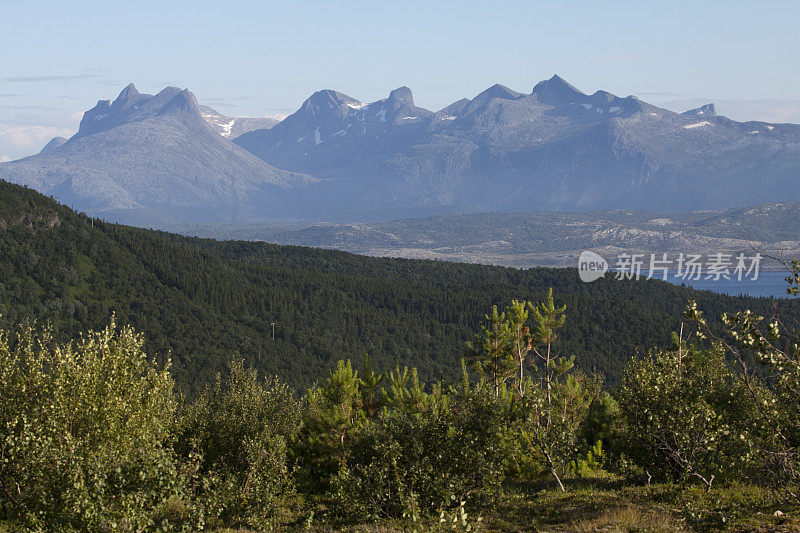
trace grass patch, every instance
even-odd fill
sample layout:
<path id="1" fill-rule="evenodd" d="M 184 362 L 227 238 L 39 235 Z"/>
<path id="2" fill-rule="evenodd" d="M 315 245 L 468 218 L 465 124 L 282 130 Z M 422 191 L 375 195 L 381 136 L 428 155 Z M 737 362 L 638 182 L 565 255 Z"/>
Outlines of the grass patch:
<path id="1" fill-rule="evenodd" d="M 625 485 L 623 480 L 598 479 L 594 480 L 570 480 L 564 493 L 554 489 L 524 484 L 508 486 L 502 499 L 489 509 L 484 510 L 485 531 L 649 531 L 656 532 L 725 530 L 730 531 L 800 531 L 800 507 L 779 504 L 769 490 L 748 484 L 735 484 L 717 487 L 708 494 L 703 487 L 659 484 L 648 487 Z"/>

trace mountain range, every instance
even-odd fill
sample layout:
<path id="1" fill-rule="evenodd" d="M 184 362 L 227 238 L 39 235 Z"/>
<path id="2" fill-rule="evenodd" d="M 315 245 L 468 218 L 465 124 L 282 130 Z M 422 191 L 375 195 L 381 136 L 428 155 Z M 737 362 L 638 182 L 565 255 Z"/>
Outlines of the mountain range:
<path id="1" fill-rule="evenodd" d="M 66 142 L 54 139 L 40 154 L 0 165 L 0 177 L 32 188 L 57 198 L 63 203 L 108 219 L 118 220 L 137 225 L 158 226 L 168 221 L 225 220 L 253 220 L 285 217 L 283 195 L 314 182 L 313 178 L 273 167 L 226 139 L 206 120 L 194 96 L 189 91 L 169 86 L 155 95 L 140 94 L 132 84 L 126 87 L 113 102 L 104 99 L 83 115 L 78 132 Z"/>
<path id="2" fill-rule="evenodd" d="M 713 103 L 681 114 L 659 108 L 632 96 L 619 97 L 605 91 L 584 94 L 557 75 L 535 85 L 530 93 L 519 93 L 501 85 L 492 86 L 471 99 L 463 99 L 435 112 L 417 106 L 408 87 L 395 88 L 386 98 L 369 104 L 330 89 L 312 94 L 297 111 L 275 125 L 267 119 L 232 119 L 198 103 L 190 92 L 168 87 L 155 96 L 139 94 L 131 84 L 112 102 L 102 101 L 85 113 L 78 133 L 67 141 L 53 140 L 41 154 L 0 165 L 0 177 L 60 197 L 61 201 L 114 220 L 155 227 L 173 224 L 245 223 L 294 220 L 363 222 L 454 213 L 611 210 L 624 209 L 660 213 L 739 207 L 771 202 L 800 200 L 800 125 L 738 122 L 716 115 Z"/>

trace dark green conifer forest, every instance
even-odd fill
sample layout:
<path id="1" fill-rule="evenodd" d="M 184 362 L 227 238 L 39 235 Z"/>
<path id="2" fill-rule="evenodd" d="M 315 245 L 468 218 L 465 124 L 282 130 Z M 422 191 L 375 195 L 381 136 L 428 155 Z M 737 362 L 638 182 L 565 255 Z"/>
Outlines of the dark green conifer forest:
<path id="1" fill-rule="evenodd" d="M 571 312 L 562 337 L 564 351 L 574 354 L 581 370 L 602 372 L 608 384 L 618 383 L 626 359 L 639 350 L 668 344 L 686 301 L 694 297 L 712 319 L 725 311 L 750 309 L 764 315 L 798 316 L 799 302 L 733 297 L 691 290 L 662 282 L 599 280 L 588 285 L 579 281 L 575 270 L 537 268 L 528 270 L 421 260 L 371 258 L 336 251 L 248 242 L 204 240 L 90 220 L 29 189 L 2 182 L 0 194 L 0 322 L 7 327 L 30 321 L 50 325 L 56 339 L 67 340 L 86 330 L 103 328 L 114 313 L 118 324 L 129 324 L 145 336 L 147 353 L 173 359 L 173 373 L 180 390 L 193 395 L 212 382 L 216 373 L 228 374 L 232 357 L 241 357 L 247 365 L 280 377 L 293 387 L 307 387 L 320 379 L 341 359 L 370 356 L 378 368 L 393 368 L 396 364 L 414 366 L 424 379 L 457 379 L 465 345 L 492 305 L 504 306 L 513 299 L 540 300 L 551 287 Z"/>

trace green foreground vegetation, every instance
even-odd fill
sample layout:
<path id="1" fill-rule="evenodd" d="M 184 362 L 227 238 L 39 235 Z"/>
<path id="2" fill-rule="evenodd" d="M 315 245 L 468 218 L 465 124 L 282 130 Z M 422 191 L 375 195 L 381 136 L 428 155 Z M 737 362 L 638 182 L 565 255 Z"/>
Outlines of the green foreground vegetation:
<path id="1" fill-rule="evenodd" d="M 425 383 L 408 366 L 378 373 L 366 356 L 360 369 L 341 359 L 326 379 L 298 398 L 286 384 L 233 360 L 229 378 L 219 377 L 191 402 L 176 395 L 168 364 L 147 357 L 142 336 L 115 323 L 70 343 L 55 343 L 49 331 L 26 327 L 0 334 L 0 516 L 9 530 L 139 531 L 214 530 L 494 531 L 499 530 L 796 530 L 800 525 L 800 364 L 798 340 L 778 323 L 746 312 L 723 316 L 726 334 L 717 338 L 694 301 L 686 306 L 687 328 L 674 336 L 672 348 L 630 358 L 618 388 L 605 390 L 601 376 L 575 370 L 574 357 L 559 356 L 559 338 L 568 315 L 549 292 L 543 303 L 512 301 L 503 311 L 494 306 L 465 352 L 460 381 Z M 796 286 L 800 265 L 795 263 L 793 277 Z"/>
<path id="2" fill-rule="evenodd" d="M 0 530 L 115 531 L 328 531 L 743 530 L 800 530 L 800 350 L 796 333 L 799 301 L 726 297 L 656 282 L 578 281 L 573 270 L 538 269 L 524 270 L 420 261 L 365 258 L 339 252 L 241 242 L 220 243 L 93 221 L 29 190 L 0 182 Z M 800 263 L 792 264 L 789 288 L 796 293 Z"/>

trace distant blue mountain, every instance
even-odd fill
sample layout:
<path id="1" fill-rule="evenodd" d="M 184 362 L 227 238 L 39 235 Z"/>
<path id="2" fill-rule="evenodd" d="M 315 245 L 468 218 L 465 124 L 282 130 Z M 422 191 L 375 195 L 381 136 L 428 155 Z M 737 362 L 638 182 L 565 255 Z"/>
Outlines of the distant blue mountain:
<path id="1" fill-rule="evenodd" d="M 401 86 L 384 99 L 369 104 L 330 89 L 312 94 L 297 111 L 279 123 L 265 119 L 232 119 L 198 103 L 190 92 L 170 87 L 154 95 L 140 94 L 131 84 L 112 102 L 105 99 L 85 113 L 78 132 L 69 141 L 53 140 L 41 154 L 0 165 L 0 178 L 30 186 L 83 210 L 92 208 L 102 216 L 141 225 L 164 227 L 179 223 L 252 222 L 301 219 L 345 221 L 382 220 L 452 213 L 633 209 L 657 213 L 725 208 L 800 199 L 800 125 L 755 122 L 741 123 L 716 115 L 713 103 L 681 114 L 653 106 L 632 96 L 619 97 L 603 90 L 587 95 L 556 75 L 523 94 L 498 84 L 435 112 L 416 106 L 410 89 Z"/>
<path id="2" fill-rule="evenodd" d="M 57 148 L 61 146 L 69 140 L 63 137 L 58 136 L 53 138 L 42 148 L 41 152 L 45 152 L 52 149 Z"/>
<path id="3" fill-rule="evenodd" d="M 374 219 L 449 212 L 626 209 L 667 212 L 740 206 L 783 200 L 800 200 L 800 126 L 757 122 L 740 123 L 716 115 L 712 104 L 682 114 L 662 109 L 630 96 L 621 98 L 603 90 L 587 95 L 557 76 L 537 84 L 529 95 L 496 84 L 470 100 L 461 100 L 436 113 L 415 107 L 408 88 L 397 89 L 386 99 L 366 104 L 334 91 L 321 91 L 311 96 L 300 109 L 272 129 L 249 132 L 234 141 L 272 165 L 324 179 L 318 190 L 327 213 Z"/>
<path id="4" fill-rule="evenodd" d="M 39 154 L 16 161 L 0 164 L 0 178 L 29 186 L 81 210 L 93 209 L 94 213 L 105 218 L 141 225 L 157 227 L 170 222 L 253 220 L 276 220 L 290 215 L 285 198 L 290 191 L 313 183 L 313 179 L 293 172 L 276 169 L 224 138 L 203 116 L 195 98 L 189 91 L 169 86 L 156 95 L 140 94 L 132 84 L 124 89 L 114 101 L 103 100 L 84 114 L 78 132 L 66 142 L 53 141 Z"/>

